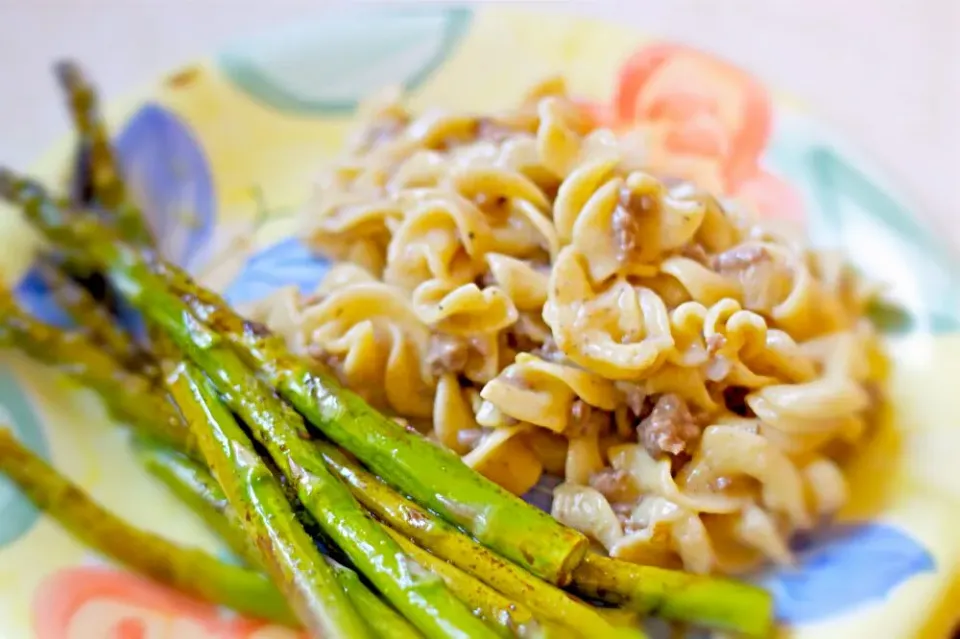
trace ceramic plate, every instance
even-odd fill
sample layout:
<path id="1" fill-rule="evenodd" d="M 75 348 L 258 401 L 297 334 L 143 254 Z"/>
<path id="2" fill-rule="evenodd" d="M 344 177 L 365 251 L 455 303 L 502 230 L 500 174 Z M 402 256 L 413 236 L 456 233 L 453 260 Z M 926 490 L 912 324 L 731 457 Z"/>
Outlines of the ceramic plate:
<path id="1" fill-rule="evenodd" d="M 917 219 L 915 208 L 868 161 L 789 99 L 729 63 L 679 44 L 652 40 L 619 26 L 560 16 L 503 10 L 434 7 L 370 10 L 297 25 L 244 40 L 160 80 L 149 91 L 111 106 L 108 113 L 127 175 L 171 259 L 224 284 L 234 302 L 257 297 L 286 282 L 312 288 L 326 266 L 291 238 L 291 214 L 305 198 L 317 167 L 340 147 L 358 100 L 389 84 L 403 83 L 417 108 L 428 105 L 485 110 L 513 105 L 529 85 L 551 73 L 563 73 L 576 96 L 619 127 L 635 122 L 638 100 L 660 100 L 659 124 L 683 132 L 693 116 L 710 119 L 712 134 L 694 138 L 703 157 L 704 178 L 727 194 L 752 201 L 765 214 L 803 223 L 814 244 L 839 247 L 872 276 L 885 283 L 896 306 L 877 310 L 894 363 L 888 415 L 867 448 L 848 469 L 853 497 L 839 519 L 796 543 L 797 566 L 754 576 L 775 593 L 778 614 L 793 636 L 818 639 L 944 637 L 958 612 L 960 545 L 960 474 L 957 470 L 960 357 L 960 290 L 949 253 Z M 0 485 L 0 637 L 55 639 L 103 637 L 287 637 L 289 632 L 230 617 L 104 564 L 43 517 L 6 484 Z M 0 419 L 14 425 L 20 437 L 114 510 L 169 537 L 221 552 L 214 538 L 131 460 L 122 431 L 112 426 L 96 399 L 20 356 L 3 354 L 0 363 Z M 15 214 L 0 217 L 0 272 L 35 313 L 60 322 L 28 264 L 34 239 Z M 67 140 L 33 168 L 42 179 L 61 180 L 69 153 Z"/>

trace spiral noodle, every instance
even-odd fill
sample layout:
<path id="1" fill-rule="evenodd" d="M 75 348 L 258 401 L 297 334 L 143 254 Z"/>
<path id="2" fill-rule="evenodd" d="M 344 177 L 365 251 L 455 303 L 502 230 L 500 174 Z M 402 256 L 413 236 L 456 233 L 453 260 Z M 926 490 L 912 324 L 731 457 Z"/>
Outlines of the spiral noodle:
<path id="1" fill-rule="evenodd" d="M 582 531 L 617 558 L 705 571 L 739 571 L 764 560 L 790 563 L 789 537 L 844 506 L 847 488 L 836 457 L 865 438 L 882 367 L 871 328 L 861 317 L 871 289 L 833 254 L 807 250 L 801 243 L 761 224 L 688 183 L 662 182 L 645 160 L 642 128 L 622 135 L 594 127 L 556 78 L 539 85 L 512 111 L 479 116 L 434 110 L 415 116 L 393 98 L 365 107 L 365 125 L 342 156 L 319 177 L 315 197 L 302 213 L 304 241 L 337 264 L 312 295 L 287 287 L 249 307 L 248 313 L 284 336 L 295 350 L 318 358 L 369 401 L 461 455 L 465 463 L 519 495 L 547 473 L 564 476 L 553 503 L 553 516 Z"/>

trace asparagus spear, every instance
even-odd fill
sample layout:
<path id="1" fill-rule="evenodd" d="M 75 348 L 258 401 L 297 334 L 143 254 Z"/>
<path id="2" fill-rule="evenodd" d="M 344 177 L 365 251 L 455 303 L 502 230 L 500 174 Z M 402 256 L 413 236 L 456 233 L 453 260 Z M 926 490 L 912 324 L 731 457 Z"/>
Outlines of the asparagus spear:
<path id="1" fill-rule="evenodd" d="M 119 329 L 106 309 L 82 286 L 65 273 L 50 255 L 42 255 L 35 261 L 35 267 L 39 275 L 50 290 L 59 305 L 90 340 L 103 346 L 112 355 L 127 365 L 141 370 L 148 362 L 145 355 L 127 333 Z"/>
<path id="2" fill-rule="evenodd" d="M 421 571 L 362 509 L 343 485 L 328 472 L 320 456 L 309 444 L 309 435 L 299 416 L 268 390 L 260 388 L 260 382 L 230 350 L 216 345 L 212 333 L 198 342 L 211 344 L 205 348 L 197 348 L 189 332 L 174 338 L 188 348 L 197 364 L 204 367 L 231 406 L 257 434 L 276 464 L 296 488 L 301 503 L 317 520 L 324 532 L 339 546 L 390 602 L 425 634 L 437 637 L 457 636 L 482 637 L 490 634 L 462 603 L 451 597 L 442 581 Z"/>
<path id="3" fill-rule="evenodd" d="M 194 314 L 226 336 L 289 402 L 324 434 L 354 454 L 388 482 L 507 557 L 549 581 L 564 586 L 573 567 L 582 559 L 587 546 L 586 537 L 564 526 L 464 465 L 454 453 L 432 445 L 374 410 L 359 397 L 320 372 L 312 363 L 289 353 L 283 342 L 236 315 L 222 299 L 192 282 L 184 272 L 156 260 L 151 263 L 156 273 L 164 276 L 182 300 L 189 303 Z M 66 65 L 64 85 L 70 94 L 78 127 L 83 132 L 96 128 L 93 92 L 76 67 Z M 150 237 L 142 216 L 120 192 L 114 204 L 124 205 L 117 212 L 121 237 L 136 244 L 150 246 Z M 96 137 L 106 149 L 90 167 L 95 172 L 98 165 L 122 187 L 106 134 Z M 7 198 L 17 199 L 14 175 L 5 171 Z M 45 216 L 57 214 L 55 202 L 47 198 Z M 57 225 L 66 221 L 61 215 Z"/>
<path id="4" fill-rule="evenodd" d="M 394 609 L 388 605 L 367 587 L 356 573 L 328 557 L 327 559 L 334 571 L 339 583 L 360 613 L 377 636 L 383 639 L 418 639 L 423 636 L 415 629 Z"/>
<path id="5" fill-rule="evenodd" d="M 172 448 L 142 437 L 136 437 L 133 443 L 133 451 L 143 467 L 166 486 L 179 499 L 201 518 L 206 525 L 223 540 L 233 553 L 244 560 L 248 566 L 262 568 L 260 553 L 250 543 L 241 522 L 231 507 L 226 496 L 206 465 Z"/>
<path id="6" fill-rule="evenodd" d="M 0 194 L 22 205 L 29 219 L 51 240 L 91 260 L 123 295 L 176 343 L 207 374 L 230 407 L 248 424 L 285 476 L 295 485 L 301 502 L 337 544 L 395 607 L 428 636 L 488 636 L 490 631 L 459 602 L 452 598 L 441 580 L 417 570 L 392 539 L 368 517 L 347 489 L 328 472 L 321 457 L 309 444 L 310 435 L 301 418 L 252 373 L 218 335 L 196 320 L 182 301 L 170 293 L 162 280 L 151 273 L 151 266 L 137 250 L 119 241 L 113 232 L 90 217 L 67 222 L 54 201 L 37 184 L 0 172 Z"/>
<path id="7" fill-rule="evenodd" d="M 80 153 L 86 152 L 88 161 L 86 177 L 90 178 L 93 198 L 108 210 L 115 212 L 118 231 L 128 240 L 145 245 L 153 245 L 153 238 L 138 209 L 127 200 L 127 193 L 102 118 L 98 112 L 95 92 L 78 67 L 69 62 L 58 65 L 57 70 L 61 83 L 69 98 L 71 111 L 80 136 Z M 179 496 L 200 512 L 207 505 L 225 513 L 234 513 L 222 491 L 204 467 L 179 453 L 170 453 L 178 457 L 168 457 L 167 462 L 178 461 L 178 466 L 162 463 L 162 458 L 140 455 L 149 470 L 161 475 L 172 486 L 180 486 Z M 334 572 L 341 585 L 355 603 L 386 628 L 397 628 L 390 636 L 402 636 L 406 622 L 366 590 L 353 572 L 337 564 Z M 221 517 L 207 517 L 208 524 L 217 526 L 233 547 L 250 558 L 257 557 L 237 524 Z M 167 355 L 173 354 L 173 348 L 166 336 L 150 326 L 150 338 L 156 349 Z M 201 408 L 187 392 L 181 398 L 188 410 Z M 90 317 L 89 308 L 83 308 L 79 318 Z M 101 308 L 93 302 L 95 310 Z M 60 302 L 71 302 L 69 298 Z"/>
<path id="8" fill-rule="evenodd" d="M 298 616 L 313 636 L 369 637 L 371 633 L 338 583 L 332 569 L 323 559 L 312 540 L 297 523 L 292 509 L 276 479 L 260 458 L 249 439 L 216 395 L 206 379 L 192 364 L 184 362 L 175 369 L 166 371 L 170 392 L 181 407 L 185 419 L 197 436 L 201 448 L 232 508 L 237 512 L 249 539 L 254 543 L 267 570 L 289 599 Z"/>
<path id="9" fill-rule="evenodd" d="M 250 556 L 246 539 L 237 533 L 237 522 L 220 488 L 202 465 L 176 452 L 142 440 L 137 447 L 138 455 L 148 469 L 190 506 L 210 527 L 221 535 L 235 552 L 250 559 L 256 566 L 257 556 Z M 454 594 L 473 609 L 478 610 L 483 618 L 497 627 L 502 635 L 510 637 L 519 634 L 526 637 L 536 633 L 537 627 L 530 611 L 484 585 L 453 566 L 414 546 L 399 534 L 391 530 L 398 544 L 421 565 L 440 575 Z M 367 621 L 373 621 L 376 617 L 365 615 Z M 387 610 L 405 623 L 392 609 Z M 354 574 L 358 586 L 363 587 Z M 382 632 L 377 632 L 382 636 L 389 636 Z"/>
<path id="10" fill-rule="evenodd" d="M 68 60 L 56 64 L 55 70 L 62 89 L 66 95 L 69 110 L 80 137 L 79 152 L 88 154 L 88 176 L 90 180 L 94 199 L 103 209 L 112 211 L 122 236 L 132 241 L 149 245 L 152 239 L 139 210 L 129 199 L 102 115 L 100 114 L 96 92 L 77 65 Z"/>
<path id="11" fill-rule="evenodd" d="M 598 637 L 615 634 L 615 630 L 597 610 L 533 575 L 482 546 L 449 524 L 400 495 L 366 471 L 333 446 L 325 442 L 315 442 L 329 468 L 349 486 L 357 499 L 377 516 L 430 552 L 476 577 L 504 595 L 529 607 L 537 616 L 566 626 L 585 636 Z"/>
<path id="12" fill-rule="evenodd" d="M 737 626 L 749 626 L 756 623 L 759 628 L 766 624 L 762 619 L 765 610 L 769 610 L 766 595 L 756 591 L 747 592 L 754 597 L 754 605 L 748 605 L 743 599 L 726 601 L 726 597 L 731 596 L 731 590 L 717 589 L 716 582 L 702 577 L 695 578 L 704 580 L 697 585 L 701 589 L 714 591 L 710 598 L 717 596 L 716 623 Z M 619 579 L 606 585 L 611 588 L 619 589 L 619 592 L 608 592 L 603 595 L 613 601 L 623 601 L 635 606 L 641 606 L 636 602 L 643 602 L 653 595 L 643 590 L 642 584 L 647 583 L 651 586 L 651 592 L 662 591 L 668 599 L 677 593 L 671 588 L 666 588 L 661 584 L 675 584 L 681 582 L 668 579 L 655 579 L 658 575 L 654 572 L 648 581 L 638 581 L 642 590 L 629 594 L 634 583 Z M 700 614 L 698 606 L 703 605 L 707 598 L 700 600 L 688 597 L 684 606 L 661 606 L 660 614 L 674 618 L 709 624 L 710 622 Z M 723 612 L 739 605 L 750 610 L 750 614 L 743 618 Z M 53 228 L 55 232 L 61 219 L 57 210 L 50 210 L 48 205 L 46 213 L 53 222 Z M 600 593 L 600 590 L 590 590 L 594 587 L 589 579 L 584 576 L 582 588 L 585 593 Z M 639 567 L 616 562 L 626 572 L 635 571 Z M 44 207 L 35 207 L 35 214 L 44 213 Z M 139 265 L 143 263 L 134 258 L 132 262 Z M 757 620 L 758 611 L 761 619 Z"/>
<path id="13" fill-rule="evenodd" d="M 63 87 L 70 99 L 71 111 L 81 138 L 81 152 L 87 151 L 87 167 L 94 198 L 106 209 L 113 212 L 118 232 L 126 239 L 138 244 L 153 246 L 153 239 L 142 215 L 135 205 L 128 201 L 126 189 L 102 119 L 97 109 L 95 92 L 83 76 L 79 68 L 70 63 L 61 63 L 57 69 Z M 386 636 L 404 636 L 405 621 L 367 590 L 352 571 L 337 565 L 333 571 L 341 586 L 354 603 L 370 618 L 377 619 L 386 628 L 400 629 Z M 209 503 L 228 513 L 234 513 L 219 487 L 199 464 L 180 455 L 180 476 L 166 475 L 166 480 L 194 481 L 179 491 L 180 497 L 189 501 L 191 506 L 202 511 L 205 499 L 220 498 Z M 223 522 L 218 531 L 227 537 L 234 548 L 250 557 L 256 556 L 237 524 L 221 517 L 208 517 L 208 523 Z M 156 350 L 168 357 L 175 354 L 169 339 L 149 323 L 149 337 Z M 186 405 L 186 410 L 202 408 L 189 393 L 181 393 L 181 409 Z M 157 472 L 175 467 L 158 463 L 150 464 L 147 457 L 148 467 Z M 189 488 L 204 490 L 199 494 L 191 494 Z"/>
<path id="14" fill-rule="evenodd" d="M 451 451 L 437 446 L 380 414 L 357 395 L 341 387 L 310 361 L 290 353 L 281 340 L 262 327 L 241 318 L 216 294 L 194 283 L 186 273 L 171 265 L 154 260 L 148 265 L 190 308 L 196 316 L 225 338 L 302 414 L 329 438 L 355 455 L 376 474 L 399 490 L 475 537 L 482 543 L 548 581 L 562 585 L 569 581 L 571 571 L 583 557 L 587 545 L 585 537 L 575 530 L 561 525 L 547 514 L 531 506 L 469 468 Z"/>
<path id="15" fill-rule="evenodd" d="M 734 632 L 746 637 L 764 638 L 770 636 L 774 623 L 772 598 L 766 591 L 747 584 L 729 580 L 629 563 L 590 553 L 574 571 L 574 587 L 583 594 L 637 610 L 642 613 Z"/>
<path id="16" fill-rule="evenodd" d="M 242 523 L 230 506 L 222 490 L 205 466 L 168 447 L 143 439 L 137 439 L 134 451 L 145 467 L 198 515 L 213 531 L 217 533 L 238 556 L 244 557 L 250 566 L 261 566 L 260 557 L 250 545 L 242 530 Z M 327 557 L 341 586 L 376 635 L 384 639 L 413 639 L 421 636 L 406 620 L 369 590 L 354 572 Z"/>
<path id="17" fill-rule="evenodd" d="M 190 435 L 177 414 L 156 410 L 157 402 L 145 384 L 113 385 L 118 381 L 129 378 L 138 381 L 93 344 L 85 343 L 84 337 L 66 334 L 53 327 L 46 327 L 18 310 L 3 313 L 3 322 L 14 321 L 22 329 L 12 341 L 25 350 L 54 359 L 60 366 L 98 390 L 108 402 L 120 398 L 139 412 L 136 421 L 140 431 L 155 435 L 167 435 L 171 427 L 176 432 L 171 442 L 180 448 L 195 449 L 195 440 L 181 439 Z M 138 438 L 138 449 L 153 452 L 139 456 L 149 470 L 160 475 L 168 485 L 179 483 L 184 489 L 177 494 L 197 510 L 202 503 L 223 511 L 228 505 L 225 496 L 205 466 L 183 454 Z M 362 606 L 365 618 L 374 619 L 381 628 L 377 636 L 418 636 L 399 615 L 368 592 L 353 572 L 340 566 L 334 568 L 336 578 L 356 606 Z M 249 557 L 259 559 L 238 527 L 229 525 L 223 517 L 208 517 L 207 523 L 229 538 L 231 547 L 244 550 Z M 193 450 L 194 457 L 200 457 L 200 450 Z M 105 383 L 90 383 L 91 378 Z M 164 406 L 173 406 L 163 401 Z M 162 457 L 160 451 L 166 451 Z"/>
<path id="18" fill-rule="evenodd" d="M 199 550 L 181 547 L 151 533 L 131 526 L 95 502 L 80 489 L 19 443 L 7 428 L 0 427 L 0 472 L 12 480 L 37 507 L 47 512 L 76 538 L 103 554 L 158 582 L 210 602 L 225 605 L 245 614 L 290 625 L 296 624 L 285 602 L 270 582 L 261 575 L 243 568 L 224 563 Z"/>
<path id="19" fill-rule="evenodd" d="M 122 365 L 81 334 L 65 332 L 42 323 L 28 315 L 17 305 L 8 291 L 0 290 L 0 345 L 17 347 L 33 357 L 60 370 L 82 385 L 98 392 L 114 417 L 132 424 L 139 430 L 197 456 L 199 452 L 192 434 L 184 425 L 175 406 L 165 399 L 151 392 L 152 384 L 143 377 L 125 370 Z"/>
<path id="20" fill-rule="evenodd" d="M 440 559 L 415 545 L 397 531 L 386 528 L 389 534 L 406 553 L 416 559 L 417 563 L 442 578 L 455 596 L 465 602 L 502 637 L 536 637 L 541 635 L 539 625 L 531 611 L 521 604 L 512 601 L 455 566 Z"/>
<path id="21" fill-rule="evenodd" d="M 439 557 L 470 573 L 505 595 L 528 606 L 538 617 L 560 623 L 588 636 L 601 636 L 615 631 L 598 610 L 533 576 L 481 546 L 445 522 L 394 491 L 327 442 L 316 442 L 329 468 L 349 486 L 358 500 L 384 521 Z M 667 619 L 721 629 L 731 629 L 752 636 L 755 629 L 770 628 L 772 623 L 771 596 L 760 588 L 728 580 L 632 564 L 589 553 L 573 574 L 573 588 L 588 596 L 627 606 L 645 613 L 653 612 Z"/>

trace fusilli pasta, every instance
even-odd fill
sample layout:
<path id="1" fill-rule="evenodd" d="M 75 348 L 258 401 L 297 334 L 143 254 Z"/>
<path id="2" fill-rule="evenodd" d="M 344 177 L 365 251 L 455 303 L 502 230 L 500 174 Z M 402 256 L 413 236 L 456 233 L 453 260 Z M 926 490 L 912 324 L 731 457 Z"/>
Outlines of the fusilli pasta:
<path id="1" fill-rule="evenodd" d="M 466 463 L 518 495 L 530 489 L 545 472 L 564 475 L 553 501 L 553 516 L 582 531 L 614 557 L 704 571 L 738 571 L 764 559 L 790 563 L 789 536 L 843 507 L 847 493 L 834 444 L 854 445 L 865 436 L 881 368 L 872 331 L 861 316 L 870 290 L 837 256 L 809 250 L 692 185 L 661 179 L 645 161 L 642 129 L 620 136 L 593 126 L 557 79 L 537 87 L 514 111 L 483 116 L 432 111 L 415 117 L 396 100 L 376 103 L 365 111 L 365 124 L 343 157 L 324 172 L 303 217 L 303 234 L 310 247 L 339 263 L 315 292 L 305 296 L 288 287 L 247 309 L 298 349 L 326 362 L 345 384 L 462 456 Z"/>

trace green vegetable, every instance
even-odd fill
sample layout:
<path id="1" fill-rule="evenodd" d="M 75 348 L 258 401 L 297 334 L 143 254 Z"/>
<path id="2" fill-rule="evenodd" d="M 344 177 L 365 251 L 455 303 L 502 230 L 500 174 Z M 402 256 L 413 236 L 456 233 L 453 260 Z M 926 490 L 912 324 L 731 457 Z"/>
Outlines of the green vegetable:
<path id="1" fill-rule="evenodd" d="M 531 611 L 521 604 L 514 602 L 455 566 L 440 559 L 415 545 L 398 532 L 387 528 L 389 534 L 407 554 L 416 559 L 417 563 L 441 578 L 458 598 L 463 601 L 503 637 L 508 638 L 516 636 L 525 637 L 539 636 L 539 626 Z"/>
<path id="2" fill-rule="evenodd" d="M 747 637 L 763 638 L 771 636 L 774 627 L 773 602 L 769 593 L 758 587 L 731 580 L 624 562 L 590 553 L 574 572 L 574 588 L 585 595 L 666 619 L 735 632 Z"/>
<path id="3" fill-rule="evenodd" d="M 170 447 L 149 439 L 139 437 L 134 440 L 133 449 L 136 457 L 148 472 L 158 479 L 182 502 L 201 518 L 208 528 L 215 532 L 233 553 L 244 560 L 250 567 L 262 567 L 260 553 L 249 541 L 241 521 L 237 517 L 222 489 L 206 465 Z"/>
<path id="4" fill-rule="evenodd" d="M 510 562 L 484 547 L 446 522 L 402 496 L 362 468 L 333 446 L 325 442 L 316 442 L 331 471 L 349 486 L 358 500 L 379 518 L 436 556 L 469 573 L 507 597 L 529 608 L 538 617 L 567 627 L 583 636 L 600 637 L 616 635 L 618 631 L 594 608 Z"/>
<path id="5" fill-rule="evenodd" d="M 17 305 L 9 291 L 0 289 L 0 346 L 19 348 L 36 359 L 59 370 L 81 384 L 97 392 L 113 416 L 132 425 L 135 429 L 199 457 L 199 453 L 192 434 L 184 425 L 176 407 L 164 397 L 153 392 L 153 385 L 146 378 L 128 371 L 109 354 L 82 334 L 66 332 L 42 323 L 28 315 Z"/>
<path id="6" fill-rule="evenodd" d="M 96 92 L 77 65 L 69 60 L 56 64 L 55 71 L 68 103 L 68 108 L 78 132 L 81 152 L 87 152 L 89 159 L 88 171 L 95 201 L 106 211 L 111 211 L 122 237 L 136 243 L 147 245 L 152 243 L 151 235 L 137 206 L 129 200 L 127 192 L 103 118 L 99 111 Z"/>
<path id="7" fill-rule="evenodd" d="M 318 520 L 325 533 L 347 554 L 352 562 L 403 615 L 426 635 L 438 637 L 458 636 L 481 637 L 491 634 L 458 600 L 452 598 L 440 579 L 421 572 L 388 535 L 368 517 L 347 489 L 328 472 L 319 453 L 308 444 L 311 437 L 301 417 L 252 373 L 220 336 L 197 320 L 183 302 L 152 272 L 161 260 L 145 257 L 139 250 L 121 242 L 112 231 L 91 217 L 67 221 L 56 203 L 35 183 L 17 179 L 5 172 L 0 175 L 0 194 L 23 206 L 28 218 L 52 241 L 62 245 L 70 254 L 86 257 L 154 326 L 163 331 L 210 379 L 229 407 L 245 422 L 268 451 L 275 464 L 296 489 L 301 503 Z M 214 472 L 221 484 L 225 478 Z"/>
<path id="8" fill-rule="evenodd" d="M 166 371 L 171 394 L 176 399 L 229 503 L 236 513 L 267 571 L 289 600 L 297 615 L 314 637 L 369 637 L 371 633 L 340 586 L 332 569 L 322 556 L 309 535 L 300 527 L 277 479 L 260 458 L 252 443 L 217 396 L 206 378 L 190 363 L 182 363 L 175 369 Z"/>
<path id="9" fill-rule="evenodd" d="M 80 489 L 19 443 L 8 429 L 0 427 L 0 472 L 12 480 L 33 503 L 54 518 L 77 539 L 101 553 L 158 582 L 207 601 L 227 606 L 252 617 L 293 625 L 295 621 L 284 599 L 264 576 L 243 568 L 224 563 L 201 551 L 182 547 L 146 531 L 131 526 L 95 502 Z"/>
<path id="10" fill-rule="evenodd" d="M 48 288 L 58 304 L 89 340 L 103 347 L 111 355 L 129 367 L 142 371 L 151 363 L 131 337 L 117 326 L 107 310 L 92 296 L 88 290 L 75 281 L 49 256 L 41 256 L 35 263 L 35 269 Z M 155 377 L 157 371 L 149 370 L 150 375 Z"/>
<path id="11" fill-rule="evenodd" d="M 205 466 L 176 451 L 151 441 L 141 439 L 136 442 L 135 451 L 142 464 L 161 481 L 214 531 L 223 539 L 234 553 L 244 558 L 250 566 L 261 566 L 261 560 L 255 549 L 251 547 L 243 530 L 242 523 L 230 506 L 222 490 Z M 406 620 L 369 590 L 353 571 L 328 558 L 338 580 L 355 607 L 377 636 L 387 639 L 412 639 L 421 636 Z"/>
<path id="12" fill-rule="evenodd" d="M 357 609 L 377 636 L 383 639 L 418 639 L 422 635 L 415 629 L 398 613 L 364 585 L 361 579 L 354 571 L 339 564 L 332 559 L 326 559 L 332 566 L 340 584 Z"/>
<path id="13" fill-rule="evenodd" d="M 563 585 L 569 581 L 571 572 L 584 556 L 587 544 L 584 536 L 516 497 L 466 466 L 453 452 L 433 444 L 415 432 L 410 432 L 372 408 L 356 394 L 342 388 L 313 363 L 290 353 L 280 338 L 271 335 L 262 327 L 241 318 L 216 294 L 197 285 L 182 271 L 171 265 L 155 260 L 148 265 L 180 299 L 187 303 L 197 318 L 211 326 L 218 336 L 227 340 L 308 420 L 332 440 L 353 454 L 382 479 L 423 506 L 432 510 L 502 555 L 550 582 Z"/>
<path id="14" fill-rule="evenodd" d="M 597 637 L 620 632 L 597 609 L 538 579 L 483 547 L 436 516 L 397 493 L 327 442 L 316 442 L 329 468 L 347 484 L 361 503 L 377 516 L 430 552 L 471 574 L 508 597 L 529 607 L 537 617 L 567 626 L 586 636 Z M 628 563 L 590 553 L 574 571 L 572 588 L 586 595 L 646 613 L 654 613 L 669 620 L 722 629 L 731 629 L 752 636 L 772 627 L 772 598 L 763 589 L 730 580 Z"/>

